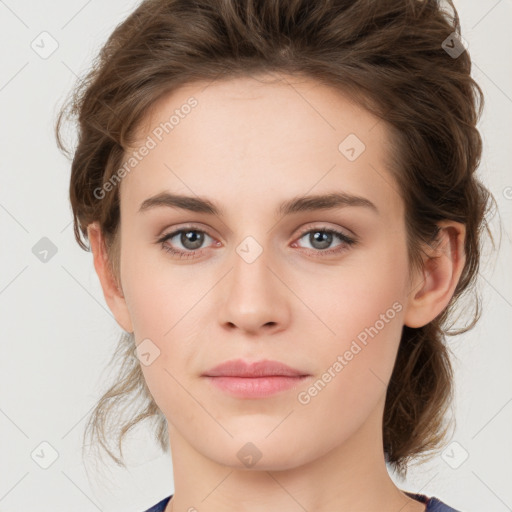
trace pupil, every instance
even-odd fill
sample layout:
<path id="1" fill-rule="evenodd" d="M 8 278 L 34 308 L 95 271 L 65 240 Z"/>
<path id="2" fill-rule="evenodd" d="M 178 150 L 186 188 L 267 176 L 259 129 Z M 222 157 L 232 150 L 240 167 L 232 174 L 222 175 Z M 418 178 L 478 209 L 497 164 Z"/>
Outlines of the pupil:
<path id="1" fill-rule="evenodd" d="M 182 233 L 181 238 L 181 242 L 183 246 L 191 250 L 195 250 L 201 246 L 204 238 L 203 234 L 195 231 L 190 231 Z"/>
<path id="2" fill-rule="evenodd" d="M 326 232 L 318 231 L 310 234 L 310 241 L 315 248 L 315 245 L 316 244 L 320 244 L 316 248 L 321 249 L 328 248 L 331 243 L 332 239 L 332 234 Z"/>

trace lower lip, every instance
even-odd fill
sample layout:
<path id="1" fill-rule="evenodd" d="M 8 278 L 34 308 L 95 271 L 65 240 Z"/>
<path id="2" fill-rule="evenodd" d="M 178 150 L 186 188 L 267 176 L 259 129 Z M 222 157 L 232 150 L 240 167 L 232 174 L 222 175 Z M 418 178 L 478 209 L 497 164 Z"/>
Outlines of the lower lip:
<path id="1" fill-rule="evenodd" d="M 213 377 L 207 376 L 207 379 L 214 385 L 223 391 L 232 395 L 243 398 L 262 398 L 267 397 L 282 391 L 292 389 L 296 387 L 305 380 L 308 376 L 289 377 L 291 376 L 272 376 L 252 378 L 246 377 L 233 377 L 223 376 Z"/>

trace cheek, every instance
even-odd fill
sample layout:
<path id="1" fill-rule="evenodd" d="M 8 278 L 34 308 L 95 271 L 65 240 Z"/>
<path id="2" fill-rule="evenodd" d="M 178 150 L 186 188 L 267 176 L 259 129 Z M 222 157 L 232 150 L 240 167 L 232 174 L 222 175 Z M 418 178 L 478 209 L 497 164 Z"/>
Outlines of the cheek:
<path id="1" fill-rule="evenodd" d="M 294 283 L 294 290 L 308 306 L 312 314 L 307 313 L 306 318 L 312 325 L 316 325 L 320 337 L 331 343 L 338 343 L 338 348 L 358 337 L 364 342 L 369 330 L 380 339 L 400 339 L 402 312 L 405 306 L 407 286 L 406 278 L 407 270 L 407 260 L 405 246 L 399 243 L 386 243 L 384 235 L 381 242 L 350 257 L 337 268 L 322 269 L 321 273 L 312 274 L 305 271 L 290 278 Z"/>
<path id="2" fill-rule="evenodd" d="M 173 268 L 171 263 L 166 262 L 165 254 L 155 257 L 136 250 L 129 251 L 128 243 L 122 261 L 122 278 L 124 294 L 132 321 L 137 345 L 147 347 L 152 363 L 145 365 L 142 360 L 141 367 L 147 384 L 157 404 L 165 410 L 170 396 L 177 397 L 181 389 L 178 382 L 184 382 L 187 371 L 191 373 L 198 368 L 197 358 L 201 353 L 205 316 L 204 304 L 201 299 L 212 285 L 198 279 L 197 272 L 186 266 Z M 151 259 L 151 264 L 146 263 Z"/>
<path id="3" fill-rule="evenodd" d="M 177 266 L 173 268 L 172 263 L 166 260 L 164 251 L 159 247 L 152 246 L 145 248 L 138 247 L 128 239 L 121 260 L 121 273 L 125 297 L 135 330 L 140 336 L 158 339 L 163 339 L 166 334 L 190 308 L 194 300 L 198 301 L 198 291 L 192 276 L 192 281 L 184 275 L 182 267 Z"/>
<path id="4" fill-rule="evenodd" d="M 316 353 L 318 373 L 314 380 L 297 394 L 297 409 L 303 414 L 304 424 L 315 431 L 327 443 L 335 443 L 342 439 L 347 439 L 363 424 L 376 408 L 379 402 L 383 403 L 396 358 L 402 329 L 402 307 L 399 301 L 392 302 L 393 296 L 382 295 L 379 300 L 372 298 L 361 304 L 343 300 L 341 305 L 344 309 L 335 308 L 338 312 L 337 317 L 331 316 L 330 321 L 337 335 L 330 341 L 320 340 Z"/>
<path id="5" fill-rule="evenodd" d="M 405 297 L 407 261 L 404 251 L 397 251 L 385 247 L 380 251 L 376 251 L 349 267 L 341 268 L 336 279 L 324 280 L 318 294 L 318 282 L 313 279 L 303 280 L 303 287 L 299 293 L 308 298 L 308 304 L 322 322 L 313 319 L 321 336 L 317 336 L 317 352 L 320 381 L 315 389 L 305 392 L 304 402 L 311 403 L 314 413 L 324 416 L 324 420 L 340 415 L 346 410 L 356 411 L 363 416 L 373 407 L 386 390 L 393 368 L 402 332 Z M 332 409 L 328 407 L 328 403 L 334 404 Z M 306 322 L 311 325 L 310 316 Z"/>

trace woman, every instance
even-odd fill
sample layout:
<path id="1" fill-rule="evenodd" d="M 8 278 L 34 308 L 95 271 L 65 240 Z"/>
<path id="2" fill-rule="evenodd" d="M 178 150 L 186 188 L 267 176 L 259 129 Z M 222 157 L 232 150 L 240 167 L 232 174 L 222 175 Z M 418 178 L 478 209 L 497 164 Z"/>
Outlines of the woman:
<path id="1" fill-rule="evenodd" d="M 456 301 L 474 285 L 479 263 L 480 234 L 492 196 L 474 175 L 481 155 L 481 138 L 476 126 L 483 104 L 482 92 L 470 75 L 471 61 L 461 36 L 457 10 L 443 11 L 438 1 L 394 0 L 390 2 L 285 0 L 146 0 L 113 32 L 88 76 L 76 90 L 68 113 L 78 116 L 79 141 L 73 159 L 70 192 L 76 239 L 85 250 L 87 237 L 106 301 L 126 335 L 118 347 L 124 363 L 117 383 L 101 398 L 87 429 L 118 463 L 123 464 L 121 440 L 141 419 L 156 418 L 158 441 L 172 453 L 175 491 L 149 511 L 398 511 L 454 511 L 439 499 L 400 490 L 389 477 L 386 463 L 403 476 L 410 461 L 440 446 L 448 428 L 445 416 L 452 394 L 452 371 L 444 339 Z M 121 424 L 115 406 L 139 393 L 146 399 L 145 407 L 128 424 Z M 111 451 L 105 431 L 118 422 L 120 458 Z"/>

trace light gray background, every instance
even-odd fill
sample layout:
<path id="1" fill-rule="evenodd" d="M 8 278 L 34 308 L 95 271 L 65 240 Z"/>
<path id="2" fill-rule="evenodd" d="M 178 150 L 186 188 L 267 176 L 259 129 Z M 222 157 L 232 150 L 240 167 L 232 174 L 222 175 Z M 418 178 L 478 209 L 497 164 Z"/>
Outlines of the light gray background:
<path id="1" fill-rule="evenodd" d="M 0 511 L 141 511 L 173 492 L 171 459 L 159 451 L 144 429 L 139 429 L 127 447 L 130 471 L 113 468 L 108 480 L 102 475 L 87 477 L 81 457 L 80 442 L 85 419 L 109 376 L 104 369 L 121 331 L 105 304 L 90 254 L 80 250 L 73 237 L 68 197 L 69 163 L 57 150 L 53 134 L 54 116 L 78 75 L 84 72 L 109 34 L 138 3 L 125 0 L 66 0 L 44 1 L 0 0 L 0 146 L 0 230 L 2 242 L 0 274 L 0 323 L 2 327 L 0 363 Z M 512 436 L 511 334 L 512 322 L 511 244 L 512 192 L 512 67 L 512 0 L 457 0 L 457 5 L 474 64 L 473 73 L 486 94 L 486 109 L 479 126 L 484 137 L 484 153 L 479 172 L 498 200 L 504 231 L 500 253 L 482 265 L 481 274 L 484 314 L 475 330 L 448 341 L 455 354 L 457 430 L 444 456 L 412 469 L 406 482 L 399 482 L 403 489 L 435 495 L 464 512 L 504 512 L 512 509 Z M 39 41 L 46 30 L 60 45 L 53 54 L 44 60 L 31 47 L 32 40 Z M 44 264 L 31 251 L 42 237 L 50 238 L 58 252 Z M 59 453 L 56 461 L 45 470 L 36 461 L 48 464 L 51 450 L 40 443 L 47 442 Z"/>

